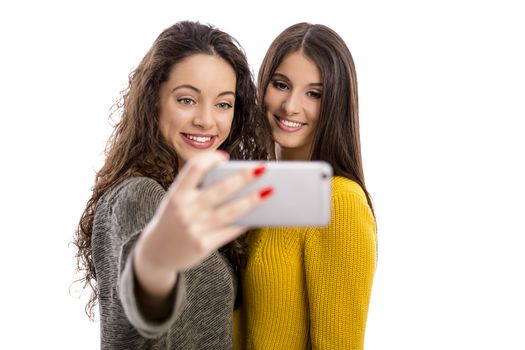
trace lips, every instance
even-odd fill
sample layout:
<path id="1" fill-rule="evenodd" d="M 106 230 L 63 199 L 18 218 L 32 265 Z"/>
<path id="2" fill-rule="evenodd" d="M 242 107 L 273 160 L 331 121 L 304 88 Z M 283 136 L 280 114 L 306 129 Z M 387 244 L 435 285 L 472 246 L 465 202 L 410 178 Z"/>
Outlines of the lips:
<path id="1" fill-rule="evenodd" d="M 195 134 L 181 133 L 182 139 L 189 145 L 195 148 L 201 149 L 205 149 L 209 148 L 213 145 L 216 138 L 216 136 L 215 135 L 203 134 Z"/>
<path id="2" fill-rule="evenodd" d="M 277 126 L 282 130 L 288 132 L 295 132 L 303 128 L 308 123 L 304 123 L 281 117 L 274 115 L 274 117 L 276 121 Z"/>

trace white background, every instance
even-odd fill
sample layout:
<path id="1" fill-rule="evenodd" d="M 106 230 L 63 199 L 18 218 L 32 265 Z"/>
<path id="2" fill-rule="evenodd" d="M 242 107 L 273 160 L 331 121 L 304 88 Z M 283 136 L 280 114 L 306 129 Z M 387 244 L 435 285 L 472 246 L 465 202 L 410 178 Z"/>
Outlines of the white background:
<path id="1" fill-rule="evenodd" d="M 379 232 L 379 257 L 366 334 L 366 349 L 525 349 L 525 260 L 524 187 L 525 47 L 525 12 L 518 7 L 519 1 L 348 1 L 344 10 L 339 0 L 278 2 L 173 1 L 108 2 L 3 1 L 0 7 L 0 142 L 1 162 L 0 305 L 2 344 L 23 348 L 98 349 L 98 323 L 89 322 L 83 311 L 86 293 L 79 299 L 68 294 L 74 275 L 73 248 L 68 245 L 89 194 L 110 129 L 107 112 L 127 82 L 127 76 L 162 30 L 179 20 L 190 19 L 213 24 L 235 36 L 244 47 L 255 73 L 271 40 L 284 28 L 300 20 L 326 24 L 342 35 L 354 55 L 359 80 L 363 152 L 368 187 L 375 204 Z"/>

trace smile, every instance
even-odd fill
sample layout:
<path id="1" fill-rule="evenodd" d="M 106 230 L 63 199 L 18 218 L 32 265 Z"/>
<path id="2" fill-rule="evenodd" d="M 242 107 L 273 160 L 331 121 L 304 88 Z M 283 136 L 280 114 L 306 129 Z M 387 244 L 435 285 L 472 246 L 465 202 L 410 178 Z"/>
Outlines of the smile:
<path id="1" fill-rule="evenodd" d="M 212 146 L 214 142 L 215 138 L 215 136 L 209 135 L 199 135 L 193 134 L 181 133 L 182 137 L 182 138 L 186 143 L 195 148 L 202 149 L 206 149 Z"/>
<path id="2" fill-rule="evenodd" d="M 290 132 L 294 132 L 300 130 L 303 126 L 307 125 L 307 123 L 303 123 L 295 121 L 294 121 L 274 115 L 274 117 L 277 123 L 276 123 L 278 127 L 284 131 Z"/>

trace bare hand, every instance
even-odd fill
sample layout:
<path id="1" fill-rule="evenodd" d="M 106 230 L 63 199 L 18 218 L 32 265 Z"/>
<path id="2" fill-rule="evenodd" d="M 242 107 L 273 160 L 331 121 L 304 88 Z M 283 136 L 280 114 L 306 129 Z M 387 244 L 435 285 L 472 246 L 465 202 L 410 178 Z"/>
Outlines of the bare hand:
<path id="1" fill-rule="evenodd" d="M 168 190 L 155 215 L 142 234 L 137 244 L 134 264 L 137 277 L 145 289 L 154 295 L 166 295 L 173 285 L 176 278 L 176 273 L 199 263 L 215 250 L 242 234 L 248 228 L 231 224 L 235 220 L 256 207 L 264 200 L 258 191 L 224 204 L 223 201 L 256 179 L 257 175 L 254 169 L 240 171 L 205 189 L 198 187 L 206 173 L 226 158 L 220 151 L 198 155 L 188 161 Z"/>

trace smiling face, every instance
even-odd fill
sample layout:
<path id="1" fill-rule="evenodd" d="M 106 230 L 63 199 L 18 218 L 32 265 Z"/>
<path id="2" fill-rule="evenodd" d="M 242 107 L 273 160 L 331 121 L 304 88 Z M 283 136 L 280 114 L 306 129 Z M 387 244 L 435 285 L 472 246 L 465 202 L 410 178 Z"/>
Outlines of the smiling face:
<path id="1" fill-rule="evenodd" d="M 320 111 L 322 91 L 323 87 L 321 74 L 317 66 L 299 51 L 286 55 L 276 70 L 267 86 L 264 98 L 264 102 L 274 138 L 280 149 L 280 159 L 297 160 L 305 160 L 309 159 L 310 150 L 313 142 Z"/>
<path id="2" fill-rule="evenodd" d="M 167 141 L 176 151 L 181 166 L 193 156 L 200 152 L 215 150 L 224 142 L 229 135 L 234 114 L 234 110 L 236 86 L 236 75 L 231 65 L 223 59 L 215 56 L 200 54 L 195 54 L 180 61 L 173 66 L 168 80 L 161 85 L 159 96 L 160 100 L 160 107 L 159 124 L 161 133 Z"/>

